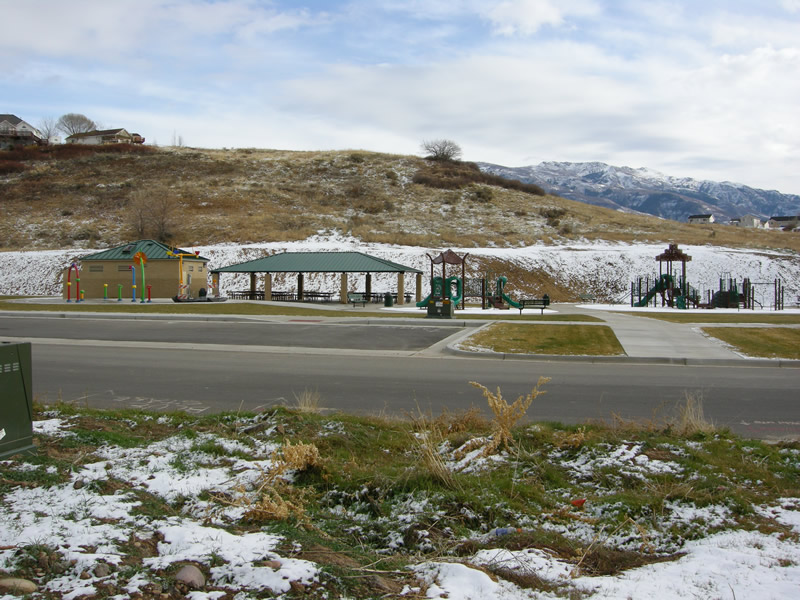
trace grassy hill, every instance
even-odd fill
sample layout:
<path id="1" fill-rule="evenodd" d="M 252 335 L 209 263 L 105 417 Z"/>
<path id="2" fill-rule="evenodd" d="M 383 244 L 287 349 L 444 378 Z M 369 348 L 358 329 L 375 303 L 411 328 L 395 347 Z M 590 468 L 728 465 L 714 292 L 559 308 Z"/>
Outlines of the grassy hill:
<path id="1" fill-rule="evenodd" d="M 693 225 L 613 211 L 543 194 L 541 189 L 486 176 L 469 163 L 435 163 L 416 157 L 357 151 L 302 152 L 250 149 L 217 150 L 131 146 L 83 147 L 61 146 L 43 150 L 0 152 L 0 251 L 112 246 L 136 237 L 162 237 L 179 245 L 199 245 L 301 240 L 319 231 L 339 231 L 367 241 L 430 247 L 512 247 L 540 242 L 556 243 L 579 239 L 631 242 L 660 242 L 800 250 L 800 235 L 740 229 L 719 225 Z"/>

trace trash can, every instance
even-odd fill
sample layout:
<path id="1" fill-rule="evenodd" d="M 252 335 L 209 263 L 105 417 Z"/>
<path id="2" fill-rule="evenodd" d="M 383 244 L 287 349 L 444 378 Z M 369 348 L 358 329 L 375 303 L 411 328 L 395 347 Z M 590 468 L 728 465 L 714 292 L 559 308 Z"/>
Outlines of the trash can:
<path id="1" fill-rule="evenodd" d="M 392 307 L 393 305 L 393 296 L 389 293 L 385 293 L 384 298 L 384 306 L 387 307 Z"/>
<path id="2" fill-rule="evenodd" d="M 35 451 L 32 428 L 32 386 L 31 343 L 12 343 L 2 342 L 0 346 L 0 390 L 4 390 L 0 397 L 0 460 L 16 454 Z"/>

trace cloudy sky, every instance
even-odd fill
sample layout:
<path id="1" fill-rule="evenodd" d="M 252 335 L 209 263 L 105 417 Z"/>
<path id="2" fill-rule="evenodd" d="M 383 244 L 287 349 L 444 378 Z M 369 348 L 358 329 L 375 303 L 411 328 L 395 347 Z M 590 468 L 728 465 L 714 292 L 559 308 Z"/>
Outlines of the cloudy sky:
<path id="1" fill-rule="evenodd" d="M 465 159 L 519 167 L 544 161 L 600 161 L 620 166 L 653 168 L 672 175 L 738 182 L 800 195 L 800 0 L 0 0 L 4 24 L 0 44 L 0 113 L 13 113 L 36 126 L 43 118 L 82 112 L 105 127 L 125 127 L 162 146 L 180 140 L 187 146 L 300 149 L 359 149 L 419 155 L 422 140 L 448 138 L 462 146 Z"/>

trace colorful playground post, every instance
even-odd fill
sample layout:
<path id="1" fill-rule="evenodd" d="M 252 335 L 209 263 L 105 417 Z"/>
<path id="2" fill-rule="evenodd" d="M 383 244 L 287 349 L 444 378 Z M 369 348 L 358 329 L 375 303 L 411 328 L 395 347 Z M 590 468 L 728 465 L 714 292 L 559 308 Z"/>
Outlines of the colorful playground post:
<path id="1" fill-rule="evenodd" d="M 68 269 L 67 284 L 67 302 L 71 302 L 71 285 L 72 287 L 71 277 L 73 269 L 75 270 L 76 284 L 75 292 L 76 303 L 80 302 L 80 279 L 79 272 L 77 264 L 73 262 Z"/>
<path id="2" fill-rule="evenodd" d="M 104 301 L 108 300 L 108 284 L 106 283 L 103 284 L 104 288 Z"/>
<path id="3" fill-rule="evenodd" d="M 183 256 L 191 257 L 195 257 L 199 256 L 199 251 L 192 253 L 183 253 L 171 251 L 167 251 L 167 255 L 169 256 L 178 258 L 179 262 L 179 284 L 178 297 L 187 296 L 183 283 Z"/>
<path id="4" fill-rule="evenodd" d="M 130 265 L 129 268 L 131 270 L 132 276 L 132 302 L 136 302 L 136 273 L 135 269 L 133 265 Z"/>
<path id="5" fill-rule="evenodd" d="M 122 300 L 122 292 L 123 284 L 118 284 L 118 302 L 121 302 Z"/>
<path id="6" fill-rule="evenodd" d="M 147 257 L 145 253 L 140 251 L 136 253 L 133 257 L 134 263 L 141 266 L 141 303 L 145 303 L 145 265 L 147 261 Z M 147 286 L 148 292 L 149 290 L 149 286 Z M 135 301 L 135 294 L 134 299 Z"/>

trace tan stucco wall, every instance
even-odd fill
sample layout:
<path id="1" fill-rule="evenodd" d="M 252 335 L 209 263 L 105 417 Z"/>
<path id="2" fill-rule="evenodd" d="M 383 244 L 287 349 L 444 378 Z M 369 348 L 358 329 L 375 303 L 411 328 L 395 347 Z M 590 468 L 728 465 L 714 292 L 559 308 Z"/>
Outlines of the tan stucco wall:
<path id="1" fill-rule="evenodd" d="M 87 261 L 79 264 L 80 288 L 85 291 L 85 299 L 104 297 L 104 284 L 108 283 L 108 297 L 115 300 L 118 296 L 118 285 L 122 283 L 122 299 L 130 301 L 132 296 L 132 276 L 129 268 L 132 263 L 128 261 Z M 156 298 L 173 297 L 178 293 L 179 283 L 179 263 L 177 259 L 151 260 L 145 264 L 145 285 L 151 286 L 151 297 Z M 201 288 L 209 289 L 209 277 L 207 269 L 203 261 L 191 259 L 183 259 L 183 282 L 189 285 L 190 296 L 197 297 Z M 141 267 L 136 266 L 137 298 L 141 299 Z M 63 274 L 62 297 L 67 298 L 68 269 L 64 269 Z M 71 275 L 72 282 L 70 296 L 73 301 L 76 297 L 76 279 L 74 269 Z"/>

